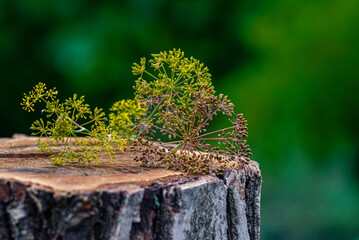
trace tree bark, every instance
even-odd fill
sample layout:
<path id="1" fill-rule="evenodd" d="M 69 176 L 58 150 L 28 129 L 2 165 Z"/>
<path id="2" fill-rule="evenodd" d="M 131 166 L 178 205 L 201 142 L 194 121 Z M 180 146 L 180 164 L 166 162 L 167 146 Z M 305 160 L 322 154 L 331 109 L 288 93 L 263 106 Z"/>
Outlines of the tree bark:
<path id="1" fill-rule="evenodd" d="M 189 175 L 161 168 L 151 169 L 139 167 L 133 160 L 133 153 L 118 153 L 115 164 L 87 165 L 74 164 L 58 167 L 51 166 L 48 154 L 39 152 L 35 145 L 36 140 L 32 138 L 20 138 L 18 139 L 0 139 L 0 239 L 196 239 L 233 239 L 254 240 L 259 239 L 260 225 L 260 195 L 262 179 L 258 164 L 253 161 L 243 166 L 242 170 L 228 170 L 221 176 L 208 175 L 204 176 Z"/>

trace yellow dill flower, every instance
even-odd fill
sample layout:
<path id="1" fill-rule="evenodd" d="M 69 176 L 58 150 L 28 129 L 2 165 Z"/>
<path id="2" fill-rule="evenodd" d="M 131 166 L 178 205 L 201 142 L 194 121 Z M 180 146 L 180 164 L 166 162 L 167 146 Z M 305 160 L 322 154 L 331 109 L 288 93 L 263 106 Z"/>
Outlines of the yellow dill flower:
<path id="1" fill-rule="evenodd" d="M 121 135 L 128 136 L 126 137 L 130 137 L 135 134 L 133 128 L 135 124 L 135 119 L 140 117 L 142 115 L 141 114 L 145 113 L 145 109 L 143 109 L 138 101 L 139 100 L 126 99 L 128 100 L 122 100 L 115 102 L 111 108 L 110 109 L 113 113 L 109 113 L 109 118 L 110 126 Z"/>
<path id="2" fill-rule="evenodd" d="M 34 101 L 33 103 L 32 98 L 24 93 L 24 98 L 23 98 L 21 103 L 20 104 L 24 110 L 29 112 L 34 111 L 33 106 L 34 108 Z"/>

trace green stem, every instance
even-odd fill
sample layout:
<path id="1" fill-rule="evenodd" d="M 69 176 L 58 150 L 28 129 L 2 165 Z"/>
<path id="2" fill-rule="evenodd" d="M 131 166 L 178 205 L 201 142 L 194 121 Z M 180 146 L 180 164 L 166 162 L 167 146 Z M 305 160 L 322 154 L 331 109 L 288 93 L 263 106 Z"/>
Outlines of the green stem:
<path id="1" fill-rule="evenodd" d="M 172 144 L 177 143 L 181 143 L 184 141 L 182 140 L 177 140 L 175 141 L 165 142 L 165 144 Z"/>
<path id="2" fill-rule="evenodd" d="M 96 120 L 93 119 L 81 125 L 84 126 L 93 122 L 94 121 Z"/>
<path id="3" fill-rule="evenodd" d="M 179 80 L 183 77 L 183 73 L 181 72 L 178 76 L 174 83 L 175 86 Z"/>
<path id="4" fill-rule="evenodd" d="M 168 77 L 167 73 L 163 64 L 162 63 L 162 67 L 165 74 L 167 78 L 168 78 Z"/>
<path id="5" fill-rule="evenodd" d="M 68 137 L 66 137 L 66 140 L 64 146 L 63 152 L 66 153 L 66 148 L 68 144 Z"/>
<path id="6" fill-rule="evenodd" d="M 204 138 L 203 141 L 210 141 L 214 140 L 212 141 L 217 140 L 215 141 L 220 140 L 227 140 L 227 138 Z"/>
<path id="7" fill-rule="evenodd" d="M 230 127 L 214 131 L 208 133 L 195 137 L 197 140 L 197 138 L 201 138 L 205 136 L 220 132 L 225 131 L 231 129 L 233 129 L 233 125 L 232 127 Z"/>
<path id="8" fill-rule="evenodd" d="M 79 128 L 81 129 L 76 131 L 82 132 L 85 131 L 88 133 L 91 133 L 91 131 L 90 131 L 86 128 L 76 122 L 67 115 L 65 116 L 74 124 Z"/>
<path id="9" fill-rule="evenodd" d="M 159 106 L 163 103 L 164 99 L 162 99 L 161 102 L 158 103 L 155 107 L 151 113 L 148 117 L 147 120 L 150 120 L 156 112 Z"/>
<path id="10" fill-rule="evenodd" d="M 144 72 L 146 73 L 152 77 L 157 80 L 159 80 L 159 79 L 147 71 Z"/>

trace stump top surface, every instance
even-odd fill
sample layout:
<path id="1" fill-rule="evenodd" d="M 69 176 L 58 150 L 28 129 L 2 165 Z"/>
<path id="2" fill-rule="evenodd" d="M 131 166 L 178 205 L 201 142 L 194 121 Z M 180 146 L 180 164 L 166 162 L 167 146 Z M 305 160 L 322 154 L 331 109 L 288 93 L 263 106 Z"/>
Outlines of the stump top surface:
<path id="1" fill-rule="evenodd" d="M 149 185 L 166 179 L 170 179 L 183 174 L 180 172 L 158 168 L 155 169 L 151 168 L 140 167 L 138 163 L 134 161 L 135 152 L 117 152 L 114 157 L 116 161 L 112 164 L 108 162 L 106 155 L 102 155 L 102 164 L 90 164 L 84 165 L 81 163 L 65 164 L 62 166 L 53 166 L 50 158 L 50 154 L 42 152 L 37 148 L 37 138 L 31 137 L 20 136 L 13 138 L 4 138 L 0 139 L 0 179 L 10 179 L 30 184 L 37 184 L 42 186 L 64 191 L 79 190 L 93 190 L 105 187 L 134 184 Z M 61 145 L 58 149 L 60 151 Z"/>

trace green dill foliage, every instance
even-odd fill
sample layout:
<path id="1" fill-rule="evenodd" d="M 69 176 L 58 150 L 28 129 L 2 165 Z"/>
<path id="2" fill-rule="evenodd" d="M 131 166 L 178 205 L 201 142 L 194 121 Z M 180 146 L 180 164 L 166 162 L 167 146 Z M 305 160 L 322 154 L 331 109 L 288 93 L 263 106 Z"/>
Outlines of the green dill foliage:
<path id="1" fill-rule="evenodd" d="M 112 129 L 122 136 L 124 136 L 129 140 L 136 137 L 135 126 L 135 119 L 140 117 L 141 115 L 145 113 L 145 109 L 142 108 L 137 100 L 128 99 L 124 100 L 121 100 L 114 103 L 110 109 L 111 113 L 109 115 L 109 122 Z"/>
<path id="2" fill-rule="evenodd" d="M 53 146 L 63 146 L 61 151 L 57 154 L 52 154 L 51 159 L 54 165 L 61 165 L 64 163 L 71 163 L 75 161 L 86 163 L 101 163 L 100 153 L 103 152 L 107 154 L 112 162 L 113 158 L 112 156 L 116 149 L 123 150 L 126 144 L 126 140 L 119 136 L 111 127 L 105 124 L 106 119 L 105 114 L 102 109 L 96 108 L 91 110 L 88 104 L 85 103 L 84 96 L 79 97 L 75 94 L 70 98 L 61 103 L 56 97 L 58 92 L 55 88 L 48 90 L 44 83 L 38 83 L 28 94 L 24 94 L 23 100 L 21 104 L 26 111 L 34 111 L 35 104 L 43 102 L 45 106 L 41 113 L 46 114 L 46 121 L 41 118 L 32 124 L 31 129 L 37 132 L 32 134 L 40 136 L 38 141 L 40 150 L 53 153 Z"/>
<path id="3" fill-rule="evenodd" d="M 217 95 L 211 81 L 211 76 L 207 68 L 200 62 L 192 57 L 187 59 L 181 50 L 175 50 L 152 55 L 152 59 L 147 62 L 145 58 L 141 59 L 139 64 L 135 63 L 133 67 L 133 74 L 138 76 L 135 87 L 137 99 L 143 109 L 147 109 L 146 113 L 141 115 L 136 121 L 136 127 L 139 138 L 135 144 L 143 151 L 135 158 L 145 166 L 157 166 L 166 165 L 169 169 L 180 170 L 185 172 L 202 174 L 213 173 L 221 173 L 228 166 L 238 167 L 244 161 L 248 161 L 251 154 L 245 139 L 247 138 L 247 124 L 242 114 L 234 115 L 234 106 L 228 98 L 222 94 Z M 229 127 L 210 132 L 206 131 L 207 126 L 217 114 L 222 114 L 228 117 Z M 159 133 L 164 136 L 165 142 L 154 142 L 153 137 Z M 214 147 L 213 142 L 219 145 Z"/>

